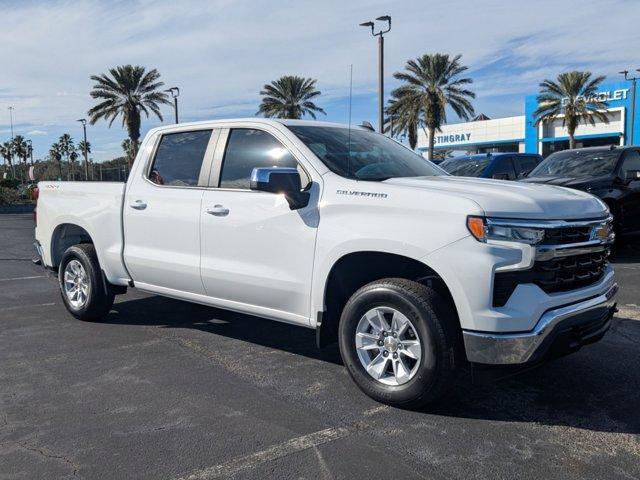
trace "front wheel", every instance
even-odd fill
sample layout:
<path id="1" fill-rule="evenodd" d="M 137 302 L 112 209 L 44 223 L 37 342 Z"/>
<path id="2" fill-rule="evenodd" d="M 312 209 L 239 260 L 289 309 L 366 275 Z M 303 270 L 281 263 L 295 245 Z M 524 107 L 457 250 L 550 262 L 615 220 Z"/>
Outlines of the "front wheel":
<path id="1" fill-rule="evenodd" d="M 63 302 L 70 313 L 79 320 L 94 321 L 101 320 L 109 313 L 114 301 L 114 294 L 105 289 L 97 256 L 93 244 L 79 244 L 68 248 L 63 255 L 59 268 L 59 284 Z"/>
<path id="2" fill-rule="evenodd" d="M 378 401 L 402 408 L 418 408 L 441 398 L 451 387 L 456 376 L 459 353 L 456 316 L 453 307 L 433 289 L 416 282 L 403 279 L 383 279 L 364 286 L 349 299 L 342 313 L 339 329 L 339 341 L 342 358 L 353 380 L 368 395 Z"/>

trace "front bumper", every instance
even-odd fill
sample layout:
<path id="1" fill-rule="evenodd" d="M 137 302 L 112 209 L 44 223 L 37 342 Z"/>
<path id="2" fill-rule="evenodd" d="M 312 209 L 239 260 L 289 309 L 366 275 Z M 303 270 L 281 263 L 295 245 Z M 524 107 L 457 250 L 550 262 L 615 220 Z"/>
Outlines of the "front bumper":
<path id="1" fill-rule="evenodd" d="M 605 293 L 586 300 L 546 311 L 531 331 L 518 333 L 508 333 L 480 332 L 469 330 L 463 330 L 464 343 L 467 357 L 470 362 L 495 365 L 517 365 L 535 363 L 550 355 L 576 350 L 585 344 L 592 343 L 600 339 L 609 328 L 615 309 L 615 299 L 618 289 L 617 284 L 613 284 Z"/>

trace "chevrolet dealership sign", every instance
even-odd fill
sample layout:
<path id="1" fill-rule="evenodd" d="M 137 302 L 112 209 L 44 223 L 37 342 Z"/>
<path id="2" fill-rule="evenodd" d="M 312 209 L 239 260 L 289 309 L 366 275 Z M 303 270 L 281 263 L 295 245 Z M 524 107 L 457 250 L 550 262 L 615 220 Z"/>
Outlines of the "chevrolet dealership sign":
<path id="1" fill-rule="evenodd" d="M 605 91 L 596 93 L 594 96 L 588 98 L 587 101 L 591 101 L 608 102 L 615 101 L 626 100 L 629 91 L 628 87 L 624 89 L 621 89 Z M 568 99 L 566 97 L 563 101 L 563 105 L 567 104 Z M 579 95 L 578 99 L 584 99 L 585 97 Z"/>

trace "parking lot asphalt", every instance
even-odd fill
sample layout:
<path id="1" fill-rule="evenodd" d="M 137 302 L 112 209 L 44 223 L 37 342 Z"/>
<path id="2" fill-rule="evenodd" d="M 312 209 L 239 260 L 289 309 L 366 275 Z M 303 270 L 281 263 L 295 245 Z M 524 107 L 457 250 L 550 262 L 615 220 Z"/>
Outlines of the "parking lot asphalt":
<path id="1" fill-rule="evenodd" d="M 0 215 L 0 479 L 46 479 L 69 478 L 106 479 L 248 478 L 252 479 L 413 478 L 455 479 L 462 478 L 626 479 L 640 477 L 640 248 L 630 246 L 620 251 L 614 262 L 621 288 L 620 311 L 610 332 L 597 344 L 516 377 L 476 386 L 465 373 L 448 399 L 425 411 L 404 411 L 380 405 L 362 394 L 349 378 L 335 350 L 317 351 L 313 331 L 243 315 L 131 291 L 119 297 L 107 320 L 98 324 L 74 320 L 62 306 L 55 280 L 32 262 L 33 223 L 30 215 Z"/>

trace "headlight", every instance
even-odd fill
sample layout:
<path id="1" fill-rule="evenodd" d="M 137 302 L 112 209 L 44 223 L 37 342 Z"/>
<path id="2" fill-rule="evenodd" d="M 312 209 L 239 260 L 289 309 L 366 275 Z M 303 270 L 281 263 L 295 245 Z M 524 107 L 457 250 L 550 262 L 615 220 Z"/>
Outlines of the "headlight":
<path id="1" fill-rule="evenodd" d="M 499 220 L 483 217 L 469 216 L 467 219 L 467 227 L 471 233 L 478 241 L 485 242 L 489 240 L 505 241 L 509 241 L 534 245 L 541 242 L 544 238 L 545 233 L 543 228 L 534 228 L 515 225 L 510 225 L 507 220 Z"/>

